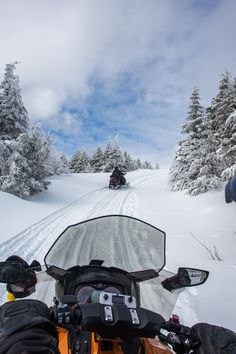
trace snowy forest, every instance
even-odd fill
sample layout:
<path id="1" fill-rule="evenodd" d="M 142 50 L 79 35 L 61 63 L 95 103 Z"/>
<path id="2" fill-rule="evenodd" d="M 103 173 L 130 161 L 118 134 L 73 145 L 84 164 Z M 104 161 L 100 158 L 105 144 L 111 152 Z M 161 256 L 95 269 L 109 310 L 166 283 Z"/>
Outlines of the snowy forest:
<path id="1" fill-rule="evenodd" d="M 113 144 L 110 139 L 104 152 L 99 146 L 90 159 L 85 151 L 77 150 L 69 162 L 64 153 L 55 150 L 53 136 L 45 133 L 42 129 L 39 124 L 35 125 L 31 123 L 26 109 L 23 104 L 19 82 L 19 77 L 15 75 L 16 63 L 6 65 L 4 78 L 0 85 L 0 190 L 24 198 L 47 189 L 51 183 L 45 179 L 49 176 L 72 172 L 78 173 L 93 172 L 111 172 L 114 167 L 118 166 L 125 171 L 129 171 L 141 168 L 149 169 L 153 168 L 148 161 L 142 162 L 138 159 L 136 160 L 131 157 L 128 152 L 121 152 L 117 137 Z"/>
<path id="2" fill-rule="evenodd" d="M 222 182 L 226 181 L 236 174 L 236 78 L 232 80 L 230 72 L 225 71 L 220 81 L 217 95 L 213 98 L 209 107 L 205 108 L 200 104 L 200 98 L 199 89 L 195 87 L 190 98 L 190 104 L 186 119 L 182 127 L 181 133 L 183 137 L 177 144 L 177 148 L 174 160 L 171 167 L 169 177 L 170 187 L 172 191 L 184 190 L 191 195 L 196 195 L 211 190 L 222 188 Z"/>
<path id="3" fill-rule="evenodd" d="M 113 141 L 109 140 L 106 147 L 103 152 L 102 149 L 99 145 L 91 157 L 89 157 L 86 151 L 81 150 L 77 150 L 73 156 L 69 164 L 70 171 L 78 173 L 89 172 L 95 173 L 104 172 L 110 172 L 117 166 L 124 172 L 133 171 L 139 169 L 154 169 L 150 162 L 147 161 L 141 162 L 140 159 L 133 159 L 127 151 L 122 152 L 119 145 L 118 136 Z M 159 168 L 158 163 L 155 168 L 157 169 Z"/>

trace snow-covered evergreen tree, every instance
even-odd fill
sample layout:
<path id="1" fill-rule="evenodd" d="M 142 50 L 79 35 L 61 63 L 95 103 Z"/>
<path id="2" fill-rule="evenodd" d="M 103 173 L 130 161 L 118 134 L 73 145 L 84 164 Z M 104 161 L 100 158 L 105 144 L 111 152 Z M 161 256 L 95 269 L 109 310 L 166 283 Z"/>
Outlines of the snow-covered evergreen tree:
<path id="1" fill-rule="evenodd" d="M 135 164 L 133 165 L 135 165 L 135 169 L 142 169 L 142 163 L 140 159 L 138 158 L 139 159 L 135 160 Z"/>
<path id="2" fill-rule="evenodd" d="M 61 153 L 57 153 L 57 161 L 55 173 L 56 174 L 60 175 L 61 174 L 68 174 L 69 172 L 69 166 L 68 161 L 64 153 L 62 151 Z"/>
<path id="3" fill-rule="evenodd" d="M 0 176 L 7 175 L 9 172 L 9 162 L 12 152 L 12 150 L 9 144 L 9 141 L 0 140 Z"/>
<path id="4" fill-rule="evenodd" d="M 19 78 L 14 74 L 15 66 L 14 64 L 7 64 L 4 79 L 0 86 L 0 140 L 7 139 L 8 140 L 15 139 L 22 133 L 26 132 L 29 127 L 29 121 L 27 112 L 23 104 L 19 84 Z"/>
<path id="5" fill-rule="evenodd" d="M 80 157 L 81 151 L 78 149 L 73 155 L 69 163 L 69 169 L 71 172 L 75 172 L 75 168 L 77 161 Z"/>
<path id="6" fill-rule="evenodd" d="M 103 155 L 104 159 L 103 172 L 110 172 L 117 166 L 122 169 L 124 167 L 123 154 L 120 148 L 118 138 L 117 136 L 112 144 L 112 142 L 110 138 L 109 140 Z"/>
<path id="7" fill-rule="evenodd" d="M 215 152 L 215 147 L 212 143 L 213 139 L 212 136 L 213 134 L 210 129 L 207 128 L 207 120 L 206 123 L 203 138 L 201 141 L 201 146 L 199 147 L 198 154 L 195 158 L 190 166 L 189 173 L 191 177 L 188 187 L 188 194 L 193 196 L 211 190 L 219 189 L 221 186 L 221 180 L 220 176 L 221 172 L 221 166 L 222 164 L 220 156 Z"/>
<path id="8" fill-rule="evenodd" d="M 12 152 L 10 157 L 8 160 L 9 167 L 8 168 L 8 173 L 0 177 L 0 190 L 11 193 L 23 198 L 48 188 L 50 182 L 46 181 L 45 179 L 50 173 L 47 168 L 47 160 L 50 155 L 51 149 L 51 141 L 45 137 L 40 127 L 38 126 L 34 126 L 25 133 L 23 133 L 15 140 L 11 140 L 9 146 Z"/>
<path id="9" fill-rule="evenodd" d="M 69 165 L 66 157 L 64 153 L 56 151 L 52 145 L 52 148 L 50 154 L 45 162 L 48 171 L 50 176 L 55 175 L 65 174 L 69 173 Z M 51 141 L 52 141 L 53 144 L 53 138 Z"/>
<path id="10" fill-rule="evenodd" d="M 222 176 L 223 180 L 227 180 L 235 174 L 236 174 L 236 109 L 228 118 L 225 123 L 224 136 L 221 143 L 220 149 L 220 153 L 222 158 L 224 162 L 224 167 L 225 167 L 222 173 Z"/>
<path id="11" fill-rule="evenodd" d="M 144 161 L 143 165 L 142 163 L 142 168 L 145 169 L 153 169 L 153 168 L 150 162 L 146 161 Z"/>
<path id="12" fill-rule="evenodd" d="M 103 159 L 103 155 L 104 156 L 101 148 L 99 147 L 98 147 L 92 156 L 90 163 L 91 164 L 91 168 L 94 173 L 102 172 L 104 163 Z"/>
<path id="13" fill-rule="evenodd" d="M 117 163 L 114 157 L 114 149 L 111 141 L 110 138 L 107 144 L 106 148 L 104 152 L 104 159 L 103 172 L 111 172 L 117 165 Z"/>
<path id="14" fill-rule="evenodd" d="M 121 151 L 119 143 L 119 139 L 117 135 L 114 141 L 113 148 L 113 157 L 115 165 L 115 166 L 119 166 L 122 167 L 123 163 L 123 155 Z"/>
<path id="15" fill-rule="evenodd" d="M 131 157 L 129 153 L 125 151 L 123 155 L 123 160 L 122 171 L 128 171 L 126 172 L 130 171 L 135 170 L 135 165 L 134 161 Z"/>
<path id="16" fill-rule="evenodd" d="M 208 119 L 210 123 L 212 134 L 212 144 L 214 144 L 216 153 L 219 157 L 220 163 L 220 168 L 222 175 L 223 179 L 225 179 L 227 174 L 222 171 L 227 170 L 236 163 L 236 151 L 235 144 L 236 140 L 235 136 L 236 132 L 235 114 L 234 113 L 236 109 L 236 80 L 232 81 L 229 72 L 226 71 L 222 76 L 219 86 L 219 91 L 216 97 L 212 101 L 212 105 L 209 109 Z"/>
<path id="17" fill-rule="evenodd" d="M 225 123 L 231 113 L 233 113 L 236 108 L 235 103 L 234 91 L 229 72 L 225 71 L 219 84 L 219 91 L 216 97 L 213 98 L 211 107 L 209 107 L 208 112 L 208 117 L 211 127 L 210 125 L 211 130 L 214 134 L 215 151 L 217 151 L 221 144 L 221 142 L 224 137 Z"/>
<path id="18" fill-rule="evenodd" d="M 88 155 L 87 154 L 85 151 L 77 150 L 75 154 L 74 154 L 70 163 L 70 170 L 75 173 L 86 173 L 91 172 L 91 169 Z"/>
<path id="19" fill-rule="evenodd" d="M 192 164 L 199 156 L 202 152 L 202 142 L 204 138 L 204 125 L 203 121 L 204 117 L 204 110 L 200 103 L 199 90 L 195 87 L 190 98 L 190 104 L 189 109 L 185 123 L 182 126 L 182 134 L 184 135 L 184 139 L 183 139 L 177 143 L 178 145 L 175 158 L 172 164 L 170 172 L 170 182 L 171 190 L 180 190 L 187 189 L 192 181 L 196 179 L 199 172 L 198 165 L 193 165 Z M 190 169 L 191 165 L 193 169 Z"/>

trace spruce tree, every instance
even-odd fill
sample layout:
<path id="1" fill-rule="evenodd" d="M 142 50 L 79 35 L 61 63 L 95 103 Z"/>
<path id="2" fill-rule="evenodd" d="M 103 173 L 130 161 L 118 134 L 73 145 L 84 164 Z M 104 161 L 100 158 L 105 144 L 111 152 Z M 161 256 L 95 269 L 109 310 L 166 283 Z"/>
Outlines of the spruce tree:
<path id="1" fill-rule="evenodd" d="M 8 174 L 9 172 L 10 159 L 12 154 L 12 150 L 10 145 L 8 141 L 0 140 L 0 176 L 3 176 Z"/>
<path id="2" fill-rule="evenodd" d="M 136 160 L 135 161 L 135 169 L 142 169 L 142 164 L 139 158 Z"/>
<path id="3" fill-rule="evenodd" d="M 10 141 L 9 146 L 12 152 L 10 157 L 8 160 L 8 173 L 0 177 L 0 189 L 18 196 L 22 198 L 44 190 L 48 188 L 50 183 L 44 179 L 49 176 L 50 173 L 47 168 L 47 160 L 50 155 L 51 149 L 51 141 L 44 136 L 39 126 L 34 126 L 25 133 L 20 134 L 16 141 L 12 140 Z"/>
<path id="4" fill-rule="evenodd" d="M 153 169 L 153 168 L 150 162 L 148 161 L 144 161 L 143 165 L 142 163 L 142 168 L 145 169 Z"/>
<path id="5" fill-rule="evenodd" d="M 103 156 L 104 156 L 101 148 L 99 147 L 98 147 L 92 156 L 90 163 L 91 164 L 91 168 L 94 173 L 102 172 L 103 168 L 104 161 L 103 160 Z"/>
<path id="6" fill-rule="evenodd" d="M 104 161 L 103 172 L 111 172 L 114 168 L 116 166 L 115 162 L 113 158 L 113 147 L 110 138 L 107 144 L 106 148 L 104 152 Z"/>
<path id="7" fill-rule="evenodd" d="M 235 112 L 231 114 L 228 118 L 225 123 L 224 136 L 224 138 L 222 139 L 220 151 L 224 164 L 225 167 L 222 173 L 222 178 L 227 181 L 230 177 L 233 177 L 236 173 L 236 110 Z"/>
<path id="8" fill-rule="evenodd" d="M 204 117 L 204 110 L 200 103 L 199 90 L 195 87 L 190 98 L 190 102 L 189 109 L 185 123 L 182 125 L 182 129 L 181 133 L 184 135 L 184 139 L 180 140 L 177 144 L 178 146 L 174 160 L 171 167 L 170 174 L 170 182 L 171 190 L 180 190 L 187 189 L 189 185 L 197 176 L 199 172 L 197 165 L 193 166 L 192 163 L 198 158 L 201 153 L 201 149 L 204 131 L 203 121 Z M 192 169 L 190 169 L 191 165 L 192 165 Z"/>
<path id="9" fill-rule="evenodd" d="M 125 151 L 123 155 L 123 163 L 122 170 L 125 171 L 131 171 L 135 169 L 134 162 L 131 157 L 129 153 Z"/>
<path id="10" fill-rule="evenodd" d="M 73 155 L 69 163 L 69 168 L 72 173 L 76 172 L 75 169 L 77 161 L 80 157 L 81 151 L 78 149 Z"/>
<path id="11" fill-rule="evenodd" d="M 86 152 L 84 151 L 77 150 L 77 151 L 73 156 L 70 164 L 70 168 L 72 172 L 77 173 L 86 173 L 91 172 L 90 161 L 89 163 L 89 158 Z"/>
<path id="12" fill-rule="evenodd" d="M 0 96 L 0 139 L 4 140 L 8 140 L 15 139 L 22 133 L 26 132 L 29 127 L 29 121 L 27 112 L 23 104 L 19 84 L 19 78 L 14 74 L 15 66 L 14 64 L 7 64 L 4 79 L 0 86 L 1 95 Z"/>
<path id="13" fill-rule="evenodd" d="M 211 126 L 210 127 L 214 135 L 215 150 L 217 151 L 220 147 L 223 136 L 224 138 L 224 133 L 225 123 L 231 113 L 233 113 L 236 108 L 235 103 L 234 91 L 233 86 L 231 82 L 230 74 L 227 70 L 222 76 L 222 79 L 220 80 L 218 93 L 216 97 L 212 101 L 211 107 L 209 107 L 208 112 L 208 118 Z"/>

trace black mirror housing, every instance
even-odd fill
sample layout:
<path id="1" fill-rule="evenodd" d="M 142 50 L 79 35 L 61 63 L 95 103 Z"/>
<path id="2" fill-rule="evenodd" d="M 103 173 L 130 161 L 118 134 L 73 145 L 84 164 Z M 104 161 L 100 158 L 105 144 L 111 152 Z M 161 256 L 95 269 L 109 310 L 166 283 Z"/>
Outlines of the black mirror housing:
<path id="1" fill-rule="evenodd" d="M 162 286 L 167 290 L 171 292 L 177 289 L 180 289 L 186 287 L 190 287 L 200 285 L 204 283 L 207 280 L 209 273 L 208 271 L 199 269 L 191 268 L 186 268 L 182 267 L 178 269 L 178 273 L 175 275 L 171 277 L 166 279 L 162 282 Z"/>

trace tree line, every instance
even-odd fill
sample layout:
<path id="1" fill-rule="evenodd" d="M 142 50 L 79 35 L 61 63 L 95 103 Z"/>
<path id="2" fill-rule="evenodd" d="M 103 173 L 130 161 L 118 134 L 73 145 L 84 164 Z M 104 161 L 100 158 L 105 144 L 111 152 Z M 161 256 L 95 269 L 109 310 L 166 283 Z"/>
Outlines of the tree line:
<path id="1" fill-rule="evenodd" d="M 183 138 L 177 142 L 177 149 L 170 171 L 169 177 L 170 187 L 172 191 L 181 190 L 186 190 L 189 195 L 196 195 L 211 190 L 222 188 L 222 182 L 227 180 L 231 177 L 236 174 L 236 78 L 232 79 L 231 74 L 226 70 L 219 83 L 217 96 L 213 98 L 209 107 L 205 108 L 200 104 L 200 98 L 199 89 L 195 87 L 190 98 L 189 110 L 181 131 Z"/>
<path id="2" fill-rule="evenodd" d="M 122 152 L 118 141 L 118 137 L 116 137 L 113 142 L 110 138 L 104 151 L 99 145 L 91 157 L 89 157 L 86 151 L 80 150 L 78 149 L 72 157 L 69 166 L 71 172 L 82 173 L 90 172 L 94 173 L 105 172 L 111 172 L 117 165 L 122 171 L 126 172 L 135 170 L 140 169 L 153 169 L 153 167 L 149 161 L 141 162 L 139 158 L 137 159 L 132 158 L 127 151 Z M 159 168 L 157 164 L 156 168 Z"/>

